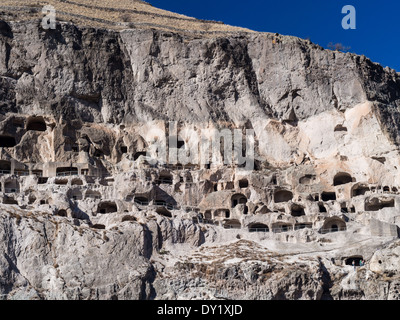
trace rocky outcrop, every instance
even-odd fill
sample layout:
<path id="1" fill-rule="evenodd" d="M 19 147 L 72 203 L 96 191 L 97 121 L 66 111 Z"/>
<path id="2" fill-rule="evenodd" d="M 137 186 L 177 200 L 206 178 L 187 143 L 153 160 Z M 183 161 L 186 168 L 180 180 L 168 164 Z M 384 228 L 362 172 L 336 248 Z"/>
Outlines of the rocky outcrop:
<path id="1" fill-rule="evenodd" d="M 36 22 L 21 24 L 2 22 L 2 59 L 0 67 L 4 80 L 2 103 L 11 105 L 9 109 L 2 108 L 3 114 L 16 107 L 19 113 L 26 113 L 28 106 L 42 114 L 65 117 L 69 115 L 87 122 L 121 123 L 135 121 L 145 121 L 149 119 L 199 122 L 216 121 L 252 121 L 261 116 L 264 120 L 270 116 L 279 119 L 289 121 L 301 120 L 324 111 L 335 109 L 342 111 L 367 100 L 394 107 L 398 106 L 399 76 L 392 70 L 386 70 L 366 58 L 352 54 L 324 50 L 308 41 L 292 37 L 281 37 L 274 43 L 275 35 L 262 33 L 221 37 L 210 39 L 188 39 L 178 34 L 156 31 L 127 30 L 119 32 L 81 28 L 64 23 L 59 24 L 56 30 L 42 30 Z"/>
<path id="2" fill-rule="evenodd" d="M 22 22 L 0 21 L 0 248 L 0 294 L 3 299 L 392 299 L 398 299 L 398 261 L 397 257 L 400 195 L 398 118 L 400 79 L 395 70 L 385 69 L 362 56 L 323 49 L 307 40 L 267 33 L 235 32 L 203 35 L 141 29 L 109 30 L 59 22 L 55 30 L 43 30 L 35 20 Z M 163 142 L 180 155 L 197 149 L 200 138 L 210 142 L 224 129 L 254 134 L 247 146 L 234 147 L 255 165 L 250 172 L 237 163 L 171 162 L 171 153 L 164 159 L 153 149 L 155 141 Z M 217 147 L 210 155 L 222 158 L 226 155 L 218 139 Z M 247 153 L 254 146 L 254 155 Z"/>

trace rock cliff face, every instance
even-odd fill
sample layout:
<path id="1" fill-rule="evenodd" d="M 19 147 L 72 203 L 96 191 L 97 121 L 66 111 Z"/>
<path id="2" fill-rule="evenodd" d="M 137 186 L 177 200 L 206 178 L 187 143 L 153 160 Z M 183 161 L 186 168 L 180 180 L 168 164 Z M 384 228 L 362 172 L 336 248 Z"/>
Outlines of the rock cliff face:
<path id="1" fill-rule="evenodd" d="M 8 21 L 0 21 L 0 296 L 4 299 L 384 299 L 400 299 L 398 209 L 400 205 L 399 143 L 400 76 L 394 70 L 384 69 L 363 56 L 326 50 L 306 40 L 273 34 L 238 31 L 205 35 L 145 29 L 111 30 L 58 22 L 56 30 L 42 30 L 40 20 Z M 199 139 L 212 140 L 216 132 L 236 130 L 254 134 L 246 148 L 238 147 L 254 165 L 253 171 L 235 163 L 172 162 L 172 149 L 180 155 L 197 150 Z M 152 150 L 155 141 L 167 143 L 170 152 L 164 160 Z M 219 145 L 211 154 L 224 158 L 223 147 Z"/>

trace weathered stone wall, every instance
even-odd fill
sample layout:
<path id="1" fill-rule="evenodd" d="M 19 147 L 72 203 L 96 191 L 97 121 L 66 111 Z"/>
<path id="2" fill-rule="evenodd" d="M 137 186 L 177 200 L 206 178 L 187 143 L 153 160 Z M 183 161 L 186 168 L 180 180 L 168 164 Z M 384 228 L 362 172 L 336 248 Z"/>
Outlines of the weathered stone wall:
<path id="1" fill-rule="evenodd" d="M 399 75 L 360 56 L 325 50 L 305 40 L 263 33 L 241 34 L 202 38 L 152 30 L 126 30 L 119 32 L 60 23 L 55 30 L 43 31 L 36 22 L 0 22 L 0 248 L 0 292 L 3 298 L 109 299 L 244 298 L 251 299 L 398 298 L 396 256 L 390 249 L 398 244 L 400 190 L 398 142 Z M 196 145 L 196 134 L 202 131 L 211 139 L 214 129 L 253 129 L 255 134 L 255 170 L 248 172 L 236 166 L 192 164 L 187 166 L 157 163 L 149 166 L 144 156 L 156 138 L 165 140 L 169 133 L 168 121 L 176 121 L 186 149 Z M 342 262 L 361 254 L 368 264 L 355 270 Z M 370 279 L 369 284 L 361 283 L 364 277 Z"/>

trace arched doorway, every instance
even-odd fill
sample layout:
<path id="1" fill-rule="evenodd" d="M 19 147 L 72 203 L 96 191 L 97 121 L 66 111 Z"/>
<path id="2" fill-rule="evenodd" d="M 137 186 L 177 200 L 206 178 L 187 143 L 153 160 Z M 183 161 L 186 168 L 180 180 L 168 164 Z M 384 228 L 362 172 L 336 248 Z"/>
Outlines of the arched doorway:
<path id="1" fill-rule="evenodd" d="M 231 197 L 231 207 L 234 208 L 239 204 L 246 204 L 247 202 L 247 197 L 245 195 L 241 194 L 236 194 Z"/>
<path id="2" fill-rule="evenodd" d="M 350 174 L 342 172 L 338 173 L 337 173 L 334 178 L 333 185 L 336 186 L 347 184 L 353 182 L 353 179 Z"/>
<path id="3" fill-rule="evenodd" d="M 358 255 L 356 256 L 348 257 L 344 259 L 344 261 L 345 265 L 352 266 L 363 266 L 364 261 L 363 256 L 360 255 L 359 257 Z"/>
<path id="4" fill-rule="evenodd" d="M 97 213 L 104 214 L 117 212 L 117 205 L 113 202 L 103 202 L 99 204 L 97 211 Z"/>
<path id="5" fill-rule="evenodd" d="M 342 231 L 346 231 L 346 222 L 342 219 L 338 217 L 335 217 L 331 218 L 327 218 L 320 232 L 321 233 L 332 233 Z"/>
<path id="6" fill-rule="evenodd" d="M 248 230 L 249 228 L 249 232 L 262 232 L 266 233 L 269 232 L 269 227 L 267 225 L 260 223 L 255 223 L 250 225 L 249 224 Z"/>

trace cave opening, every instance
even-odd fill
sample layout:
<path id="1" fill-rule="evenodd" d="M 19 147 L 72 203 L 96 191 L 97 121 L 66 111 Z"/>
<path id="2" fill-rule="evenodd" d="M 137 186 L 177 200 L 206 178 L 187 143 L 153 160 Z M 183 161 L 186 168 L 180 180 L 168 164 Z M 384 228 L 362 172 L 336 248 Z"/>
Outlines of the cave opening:
<path id="1" fill-rule="evenodd" d="M 11 148 L 16 146 L 16 142 L 15 138 L 11 136 L 1 135 L 0 136 L 0 147 L 5 148 Z"/>
<path id="2" fill-rule="evenodd" d="M 113 202 L 103 202 L 99 204 L 97 211 L 98 213 L 103 214 L 112 213 L 117 212 L 117 205 Z"/>
<path id="3" fill-rule="evenodd" d="M 322 202 L 323 201 L 336 201 L 336 194 L 333 192 L 323 192 L 321 195 Z"/>
<path id="4" fill-rule="evenodd" d="M 260 223 L 254 223 L 256 224 L 249 225 L 249 232 L 269 232 L 269 227 L 267 225 Z"/>
<path id="5" fill-rule="evenodd" d="M 275 192 L 274 197 L 274 202 L 277 203 L 288 202 L 293 199 L 293 193 L 289 191 L 285 190 L 282 190 Z"/>
<path id="6" fill-rule="evenodd" d="M 297 217 L 304 216 L 305 214 L 305 212 L 304 207 L 297 205 L 293 205 L 291 209 L 291 214 L 293 217 Z"/>
<path id="7" fill-rule="evenodd" d="M 354 262 L 354 266 L 362 266 L 364 261 L 363 257 L 361 256 L 352 256 L 354 257 L 349 257 L 345 259 L 345 265 L 352 266 Z"/>
<path id="8" fill-rule="evenodd" d="M 27 126 L 27 131 L 40 131 L 42 132 L 46 131 L 47 127 L 45 122 L 43 118 L 41 117 L 37 117 L 29 120 Z"/>
<path id="9" fill-rule="evenodd" d="M 333 183 L 335 187 L 336 186 L 347 184 L 353 182 L 353 179 L 350 174 L 342 172 L 335 175 Z"/>

